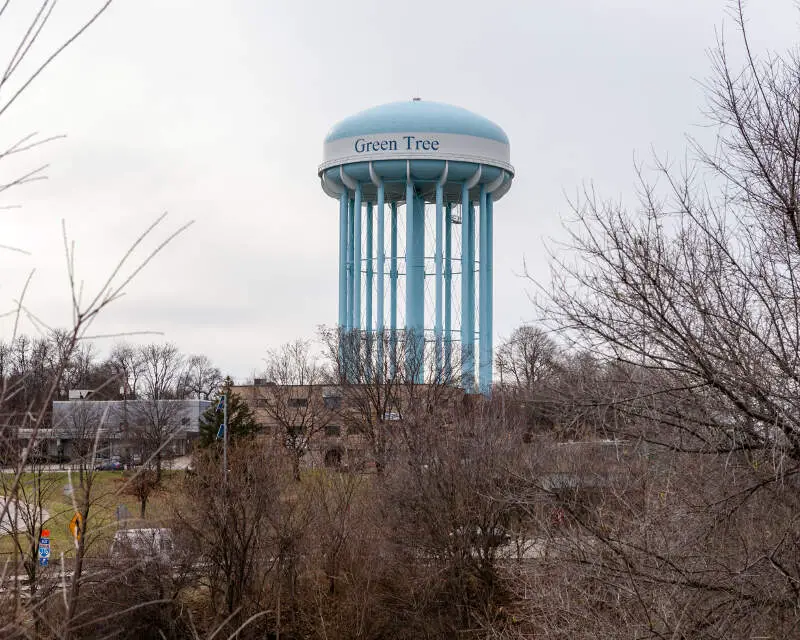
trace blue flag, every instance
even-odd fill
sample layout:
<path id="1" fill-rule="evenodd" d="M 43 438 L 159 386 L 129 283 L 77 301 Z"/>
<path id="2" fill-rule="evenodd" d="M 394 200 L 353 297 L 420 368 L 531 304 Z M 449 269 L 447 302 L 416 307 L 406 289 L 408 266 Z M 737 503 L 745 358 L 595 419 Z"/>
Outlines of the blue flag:
<path id="1" fill-rule="evenodd" d="M 218 402 L 216 409 L 216 411 L 223 411 L 224 407 L 225 399 L 225 395 L 221 396 Z"/>
<path id="2" fill-rule="evenodd" d="M 222 423 L 219 428 L 217 434 L 217 439 L 222 439 L 224 436 L 226 425 Z"/>

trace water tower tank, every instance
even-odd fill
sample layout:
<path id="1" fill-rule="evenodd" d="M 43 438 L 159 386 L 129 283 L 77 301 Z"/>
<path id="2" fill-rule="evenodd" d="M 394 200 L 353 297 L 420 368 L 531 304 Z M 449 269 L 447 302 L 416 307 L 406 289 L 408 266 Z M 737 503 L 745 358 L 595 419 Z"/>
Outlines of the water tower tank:
<path id="1" fill-rule="evenodd" d="M 410 346 L 406 357 L 420 364 L 428 351 L 432 357 L 431 365 L 414 367 L 414 378 L 421 383 L 426 373 L 439 374 L 458 360 L 464 389 L 474 391 L 476 364 L 480 391 L 490 391 L 492 371 L 492 300 L 493 206 L 509 189 L 514 176 L 508 137 L 498 125 L 468 110 L 450 105 L 416 99 L 373 107 L 342 120 L 333 127 L 325 139 L 319 174 L 325 193 L 339 200 L 339 327 L 346 333 L 356 332 L 365 336 L 403 331 Z"/>

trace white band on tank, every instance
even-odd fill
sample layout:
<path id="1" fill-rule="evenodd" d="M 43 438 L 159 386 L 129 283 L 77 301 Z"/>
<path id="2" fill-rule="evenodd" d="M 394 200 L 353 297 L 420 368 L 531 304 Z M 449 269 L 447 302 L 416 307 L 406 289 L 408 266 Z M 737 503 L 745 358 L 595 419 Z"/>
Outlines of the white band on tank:
<path id="1" fill-rule="evenodd" d="M 370 134 L 354 137 L 335 139 L 324 144 L 323 161 L 319 168 L 320 173 L 332 166 L 368 161 L 383 160 L 402 160 L 425 159 L 459 161 L 490 165 L 503 168 L 513 173 L 513 168 L 510 163 L 510 149 L 509 144 L 486 138 L 465 135 L 424 132 L 415 133 L 398 133 Z"/>

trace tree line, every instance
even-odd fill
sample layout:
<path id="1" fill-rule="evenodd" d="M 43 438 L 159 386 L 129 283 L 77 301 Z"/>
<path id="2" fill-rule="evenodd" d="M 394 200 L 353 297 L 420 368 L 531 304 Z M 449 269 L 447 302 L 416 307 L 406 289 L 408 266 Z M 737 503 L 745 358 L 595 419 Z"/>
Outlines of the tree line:
<path id="1" fill-rule="evenodd" d="M 106 356 L 101 356 L 98 347 L 90 341 L 82 341 L 72 349 L 69 344 L 70 334 L 65 330 L 55 330 L 42 336 L 19 335 L 9 342 L 0 342 L 0 383 L 3 389 L 3 419 L 6 426 L 25 426 L 31 415 L 46 415 L 45 427 L 51 427 L 50 413 L 52 400 L 66 400 L 70 390 L 86 390 L 94 400 L 141 399 L 153 400 L 168 399 L 210 398 L 219 388 L 223 379 L 221 372 L 205 355 L 185 355 L 172 343 L 134 345 L 122 342 L 114 345 Z"/>
<path id="2" fill-rule="evenodd" d="M 637 169 L 640 200 L 627 207 L 587 189 L 574 205 L 570 246 L 553 256 L 550 281 L 533 282 L 542 323 L 517 329 L 497 351 L 497 384 L 489 398 L 459 392 L 457 365 L 414 385 L 417 364 L 392 368 L 404 338 L 330 332 L 323 336 L 323 356 L 316 359 L 303 341 L 269 353 L 266 377 L 277 384 L 257 400 L 277 427 L 269 436 L 245 429 L 230 441 L 224 470 L 221 442 L 212 436 L 195 452 L 192 470 L 170 476 L 167 515 L 149 522 L 174 532 L 174 546 L 167 554 L 138 552 L 121 563 L 100 552 L 108 527 L 98 506 L 108 489 L 92 466 L 72 493 L 73 508 L 82 515 L 74 552 L 46 572 L 36 562 L 53 476 L 23 457 L 13 473 L 2 474 L 6 499 L 0 517 L 15 503 L 24 524 L 8 535 L 16 549 L 0 595 L 0 634 L 20 638 L 536 638 L 792 638 L 800 626 L 800 541 L 798 489 L 800 466 L 798 269 L 800 253 L 800 62 L 794 52 L 757 57 L 749 45 L 741 2 L 733 12 L 740 30 L 744 64 L 733 63 L 725 41 L 712 52 L 707 111 L 717 136 L 712 149 L 690 140 L 694 162 L 683 169 L 657 159 L 656 177 Z M 20 389 L 20 380 L 37 381 L 12 414 L 38 427 L 69 363 L 79 361 L 81 323 L 99 308 L 91 307 L 63 337 L 65 356 L 46 358 L 42 349 L 12 347 L 5 389 Z M 367 449 L 373 471 L 319 469 L 304 464 L 312 438 L 341 438 L 326 432 L 333 414 Z M 177 392 L 177 381 L 159 370 L 149 378 L 124 374 L 133 392 L 162 398 Z M 339 388 L 339 401 L 300 399 L 288 391 L 324 383 Z M 124 491 L 149 482 L 146 467 L 122 478 Z M 378 370 L 374 356 L 379 345 L 387 356 Z M 23 359 L 27 378 L 13 378 Z"/>

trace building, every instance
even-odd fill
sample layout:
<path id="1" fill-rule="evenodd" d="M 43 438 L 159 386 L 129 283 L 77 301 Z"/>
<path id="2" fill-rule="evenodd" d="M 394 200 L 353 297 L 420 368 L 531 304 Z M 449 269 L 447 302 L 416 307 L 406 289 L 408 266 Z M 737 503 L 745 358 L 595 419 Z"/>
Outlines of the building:
<path id="1" fill-rule="evenodd" d="M 211 405 L 211 401 L 194 399 L 178 400 L 147 400 L 143 399 L 112 401 L 74 399 L 65 401 L 54 401 L 52 405 L 52 427 L 39 429 L 35 453 L 39 458 L 56 461 L 68 461 L 91 455 L 97 442 L 97 455 L 104 457 L 119 456 L 123 461 L 141 459 L 160 448 L 164 457 L 180 456 L 189 452 L 193 441 L 199 436 L 200 416 Z M 20 429 L 16 439 L 26 446 L 32 433 L 31 429 Z"/>
<path id="2" fill-rule="evenodd" d="M 391 439 L 402 421 L 404 408 L 410 405 L 409 395 L 411 387 L 403 385 L 331 385 L 319 384 L 297 385 L 277 385 L 257 378 L 252 385 L 232 386 L 232 392 L 239 394 L 254 412 L 264 438 L 273 437 L 280 444 L 301 453 L 303 466 L 322 466 L 355 470 L 369 470 L 375 466 L 374 456 L 375 438 Z M 437 401 L 439 405 L 453 408 L 464 399 L 464 392 L 461 388 L 441 386 Z M 416 385 L 415 390 L 421 396 L 427 385 Z"/>
<path id="3" fill-rule="evenodd" d="M 280 440 L 290 437 L 292 442 L 278 442 L 303 452 L 303 465 L 356 469 L 366 466 L 367 448 L 362 429 L 356 428 L 356 422 L 346 414 L 351 408 L 340 387 L 327 385 L 276 385 L 257 378 L 252 385 L 233 386 L 231 391 L 240 395 L 254 412 L 262 437 Z"/>

